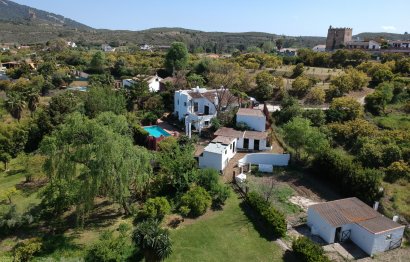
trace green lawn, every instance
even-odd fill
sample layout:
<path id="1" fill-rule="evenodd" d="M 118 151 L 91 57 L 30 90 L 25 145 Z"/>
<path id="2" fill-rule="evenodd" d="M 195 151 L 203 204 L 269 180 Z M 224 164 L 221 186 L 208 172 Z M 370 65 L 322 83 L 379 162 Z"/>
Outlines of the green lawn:
<path id="1" fill-rule="evenodd" d="M 225 206 L 223 211 L 218 211 L 205 218 L 200 218 L 197 222 L 171 231 L 171 235 L 173 242 L 173 252 L 171 257 L 165 261 L 282 261 L 283 252 L 275 243 L 266 239 L 258 233 L 254 226 L 240 206 L 241 201 L 236 194 L 232 194 Z"/>

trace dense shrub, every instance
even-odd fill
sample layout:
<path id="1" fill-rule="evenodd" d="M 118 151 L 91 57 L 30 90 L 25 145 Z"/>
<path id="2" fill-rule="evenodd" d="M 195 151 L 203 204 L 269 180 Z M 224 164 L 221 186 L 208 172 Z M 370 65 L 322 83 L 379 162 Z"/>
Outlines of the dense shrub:
<path id="1" fill-rule="evenodd" d="M 300 237 L 292 241 L 292 248 L 299 261 L 304 262 L 330 262 L 330 260 L 325 256 L 323 248 L 319 245 L 313 242 L 313 241 L 306 237 Z"/>
<path id="2" fill-rule="evenodd" d="M 42 244 L 41 239 L 37 238 L 32 238 L 28 240 L 23 242 L 18 243 L 13 249 L 13 253 L 14 259 L 13 261 L 24 262 L 30 261 L 34 255 L 40 251 L 42 246 Z"/>
<path id="3" fill-rule="evenodd" d="M 285 215 L 281 212 L 272 207 L 270 203 L 264 199 L 258 194 L 255 192 L 250 192 L 247 196 L 247 200 L 253 209 L 258 212 L 269 226 L 272 227 L 274 235 L 278 237 L 282 237 L 286 235 L 287 225 Z"/>
<path id="4" fill-rule="evenodd" d="M 165 197 L 154 197 L 156 198 L 152 198 L 148 199 L 144 205 L 142 212 L 142 216 L 149 218 L 156 219 L 163 219 L 165 215 L 169 214 L 171 210 L 171 207 L 168 201 Z"/>
<path id="5" fill-rule="evenodd" d="M 29 211 L 23 214 L 19 214 L 16 209 L 16 205 L 12 205 L 7 207 L 0 214 L 0 236 L 9 234 L 20 228 L 24 227 L 33 223 L 34 219 L 34 218 L 30 213 Z"/>
<path id="6" fill-rule="evenodd" d="M 119 234 L 118 238 L 114 236 L 113 231 L 106 231 L 101 234 L 99 241 L 92 245 L 90 249 L 89 248 L 85 257 L 85 261 L 90 262 L 119 262 L 126 261 L 132 254 L 134 249 L 129 242 L 129 238 L 128 234 L 129 230 L 129 226 L 125 224 L 121 224 L 118 230 Z"/>
<path id="7" fill-rule="evenodd" d="M 139 125 L 137 124 L 135 124 L 132 128 L 133 137 L 134 141 L 135 144 L 143 146 L 145 145 L 147 141 L 147 137 L 149 136 L 149 133 Z"/>
<path id="8" fill-rule="evenodd" d="M 184 214 L 182 215 L 187 215 L 195 217 L 197 217 L 205 213 L 208 208 L 210 207 L 212 200 L 211 196 L 210 195 L 204 188 L 199 186 L 196 186 L 191 188 L 188 192 L 183 195 L 181 199 L 181 204 L 180 211 Z"/>
<path id="9" fill-rule="evenodd" d="M 406 179 L 410 182 L 410 166 L 405 162 L 401 160 L 399 161 L 393 162 L 390 166 L 386 168 L 385 173 L 386 173 L 385 178 L 386 181 L 393 182 L 397 180 L 402 178 Z"/>
<path id="10" fill-rule="evenodd" d="M 224 185 L 222 185 L 219 181 L 219 172 L 214 169 L 202 169 L 198 171 L 197 181 L 198 185 L 206 189 L 210 194 L 212 198 L 212 203 L 214 207 L 221 207 L 229 196 L 230 195 L 230 191 L 228 187 Z"/>
<path id="11" fill-rule="evenodd" d="M 381 186 L 381 180 L 383 175 L 383 171 L 372 169 L 365 169 L 359 164 L 353 161 L 353 158 L 342 151 L 334 149 L 323 150 L 313 161 L 313 168 L 314 172 L 323 178 L 337 185 L 341 193 L 346 196 L 355 196 L 368 203 L 371 203 L 380 198 L 382 194 L 379 190 Z M 331 173 L 326 171 L 331 170 Z"/>

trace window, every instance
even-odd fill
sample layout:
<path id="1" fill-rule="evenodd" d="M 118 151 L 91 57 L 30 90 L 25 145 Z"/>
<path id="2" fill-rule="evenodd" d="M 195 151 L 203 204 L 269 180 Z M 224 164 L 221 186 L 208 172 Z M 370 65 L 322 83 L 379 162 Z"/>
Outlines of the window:
<path id="1" fill-rule="evenodd" d="M 386 240 L 391 240 L 392 238 L 392 234 L 388 234 L 387 236 L 386 234 Z"/>
<path id="2" fill-rule="evenodd" d="M 179 105 L 179 98 L 177 101 L 177 105 Z"/>
<path id="3" fill-rule="evenodd" d="M 187 106 L 187 102 L 184 102 L 184 106 L 186 107 Z"/>
<path id="4" fill-rule="evenodd" d="M 204 124 L 205 126 L 209 126 L 209 121 L 205 121 Z"/>
<path id="5" fill-rule="evenodd" d="M 198 112 L 198 103 L 196 102 L 194 102 L 194 112 Z"/>

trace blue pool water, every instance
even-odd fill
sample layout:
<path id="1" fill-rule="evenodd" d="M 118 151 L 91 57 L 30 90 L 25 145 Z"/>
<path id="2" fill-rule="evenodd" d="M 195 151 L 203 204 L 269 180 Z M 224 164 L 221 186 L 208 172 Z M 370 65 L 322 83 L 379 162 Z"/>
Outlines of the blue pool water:
<path id="1" fill-rule="evenodd" d="M 150 135 L 156 138 L 158 138 L 162 136 L 167 137 L 171 135 L 165 131 L 165 130 L 158 126 L 146 126 L 148 127 L 143 127 Z"/>
<path id="2" fill-rule="evenodd" d="M 70 90 L 75 91 L 87 92 L 88 88 L 86 87 L 71 87 L 66 89 Z"/>

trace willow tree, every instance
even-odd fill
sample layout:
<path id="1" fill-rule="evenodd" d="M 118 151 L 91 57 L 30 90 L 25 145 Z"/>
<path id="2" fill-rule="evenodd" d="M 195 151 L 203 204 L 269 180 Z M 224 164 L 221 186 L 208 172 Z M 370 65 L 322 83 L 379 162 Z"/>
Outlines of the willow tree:
<path id="1" fill-rule="evenodd" d="M 60 128 L 44 139 L 41 145 L 41 151 L 47 157 L 44 168 L 50 180 L 50 185 L 58 185 L 55 189 L 57 195 L 63 191 L 58 188 L 59 184 L 68 183 L 75 186 L 72 192 L 78 220 L 82 223 L 89 212 L 93 208 L 94 200 L 97 196 L 107 197 L 122 206 L 125 213 L 129 214 L 129 202 L 132 195 L 140 192 L 147 184 L 151 172 L 150 157 L 146 149 L 133 146 L 125 116 L 117 116 L 110 112 L 99 115 L 96 119 L 90 119 L 78 113 L 69 116 L 64 124 Z"/>

